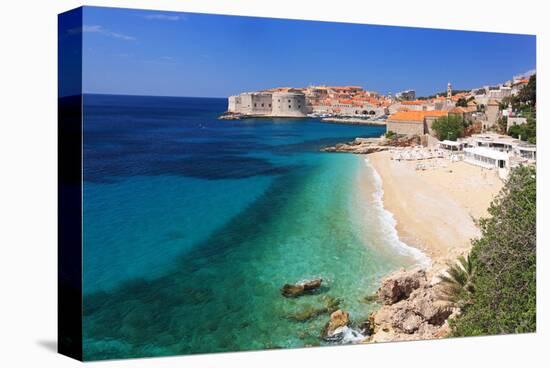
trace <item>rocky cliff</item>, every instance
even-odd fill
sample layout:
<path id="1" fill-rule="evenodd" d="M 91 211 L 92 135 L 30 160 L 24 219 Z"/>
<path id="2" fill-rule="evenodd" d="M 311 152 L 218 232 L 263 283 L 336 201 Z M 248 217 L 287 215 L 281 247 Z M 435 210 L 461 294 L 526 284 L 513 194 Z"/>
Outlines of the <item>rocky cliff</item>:
<path id="1" fill-rule="evenodd" d="M 379 301 L 384 305 L 369 317 L 371 334 L 365 342 L 379 342 L 428 339 L 441 338 L 447 336 L 450 332 L 448 321 L 459 313 L 458 309 L 447 302 L 441 301 L 439 297 L 439 279 L 435 277 L 429 281 L 426 271 L 421 268 L 409 271 L 401 270 L 385 278 L 382 282 L 378 294 Z"/>

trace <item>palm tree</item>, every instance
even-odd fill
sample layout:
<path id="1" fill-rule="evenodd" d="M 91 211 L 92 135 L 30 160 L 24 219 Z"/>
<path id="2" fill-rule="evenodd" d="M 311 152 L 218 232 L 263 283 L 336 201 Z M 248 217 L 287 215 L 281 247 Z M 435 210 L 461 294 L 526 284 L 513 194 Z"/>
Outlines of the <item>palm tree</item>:
<path id="1" fill-rule="evenodd" d="M 455 264 L 450 265 L 445 274 L 440 276 L 442 286 L 440 295 L 442 299 L 460 307 L 470 303 L 470 299 L 474 291 L 473 277 L 474 275 L 474 265 L 469 254 L 467 257 L 461 256 Z"/>

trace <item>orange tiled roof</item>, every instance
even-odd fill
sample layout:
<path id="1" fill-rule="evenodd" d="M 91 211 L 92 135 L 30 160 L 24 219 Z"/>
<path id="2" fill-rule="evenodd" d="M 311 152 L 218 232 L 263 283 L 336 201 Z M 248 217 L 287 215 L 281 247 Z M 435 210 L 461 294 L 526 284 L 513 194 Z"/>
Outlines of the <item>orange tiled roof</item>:
<path id="1" fill-rule="evenodd" d="M 412 122 L 423 123 L 426 117 L 437 117 L 446 116 L 449 112 L 442 110 L 433 110 L 431 111 L 399 111 L 389 116 L 388 120 L 393 121 L 403 121 Z"/>
<path id="2" fill-rule="evenodd" d="M 457 106 L 459 107 L 455 107 L 448 111 L 451 113 L 467 113 L 476 111 L 477 109 L 476 107 L 468 106 L 470 107 L 465 107 Z"/>
<path id="3" fill-rule="evenodd" d="M 336 89 L 345 90 L 362 89 L 362 87 L 360 86 L 327 86 L 327 88 Z"/>

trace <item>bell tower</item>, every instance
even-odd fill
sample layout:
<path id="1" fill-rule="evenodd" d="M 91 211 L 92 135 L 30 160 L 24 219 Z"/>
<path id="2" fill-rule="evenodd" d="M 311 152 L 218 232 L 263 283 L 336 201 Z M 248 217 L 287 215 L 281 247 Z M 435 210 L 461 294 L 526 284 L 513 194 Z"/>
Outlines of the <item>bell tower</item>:
<path id="1" fill-rule="evenodd" d="M 452 97 L 452 87 L 450 82 L 448 82 L 447 87 L 447 100 L 450 101 Z"/>

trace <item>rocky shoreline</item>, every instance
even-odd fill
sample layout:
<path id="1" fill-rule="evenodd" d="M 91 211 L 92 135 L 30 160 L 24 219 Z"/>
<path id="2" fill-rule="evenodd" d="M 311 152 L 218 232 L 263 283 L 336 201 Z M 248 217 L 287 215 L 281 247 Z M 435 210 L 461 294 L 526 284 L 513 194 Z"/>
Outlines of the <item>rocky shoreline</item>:
<path id="1" fill-rule="evenodd" d="M 436 339 L 448 336 L 451 331 L 448 321 L 461 313 L 458 308 L 441 298 L 441 287 L 439 278 L 435 275 L 431 276 L 425 269 L 414 269 L 409 271 L 400 270 L 384 278 L 377 293 L 378 300 L 383 306 L 369 316 L 370 333 L 365 343 L 379 342 Z"/>
<path id="2" fill-rule="evenodd" d="M 410 270 L 401 269 L 387 276 L 381 280 L 379 288 L 375 294 L 366 298 L 368 302 L 374 302 L 379 304 L 380 308 L 371 313 L 367 321 L 355 321 L 357 326 L 361 326 L 360 331 L 366 336 L 359 342 L 368 343 L 431 339 L 445 338 L 452 332 L 448 321 L 460 313 L 459 308 L 444 300 L 441 294 L 442 285 L 438 275 L 446 270 L 446 264 L 443 260 L 436 257 L 435 262 L 426 268 L 417 268 Z M 401 149 L 422 144 L 421 136 L 409 137 L 395 136 L 391 138 L 382 137 L 378 138 L 357 138 L 353 141 L 323 148 L 322 152 L 337 152 L 359 154 L 368 154 L 389 150 Z"/>
<path id="3" fill-rule="evenodd" d="M 452 332 L 448 321 L 460 314 L 460 309 L 442 298 L 440 280 L 438 276 L 433 273 L 434 269 L 415 268 L 410 270 L 401 269 L 389 275 L 382 280 L 379 288 L 375 294 L 365 298 L 365 303 L 377 303 L 382 306 L 370 314 L 367 320 L 359 321 L 351 321 L 349 313 L 340 308 L 340 300 L 326 296 L 322 298 L 324 306 L 293 314 L 288 316 L 292 321 L 303 322 L 322 315 L 330 316 L 324 327 L 319 333 L 319 340 L 334 344 L 369 343 L 433 339 L 445 338 Z M 316 291 L 321 285 L 321 279 L 316 279 L 295 284 L 285 284 L 281 290 L 282 297 L 295 298 Z M 292 290 L 298 292 L 288 292 Z"/>
<path id="4" fill-rule="evenodd" d="M 323 152 L 339 152 L 343 153 L 366 154 L 400 148 L 407 147 L 420 144 L 420 137 L 414 136 L 416 137 L 401 137 L 390 139 L 384 137 L 376 138 L 356 138 L 353 141 L 345 143 L 339 143 L 333 146 L 324 147 L 320 150 Z"/>

